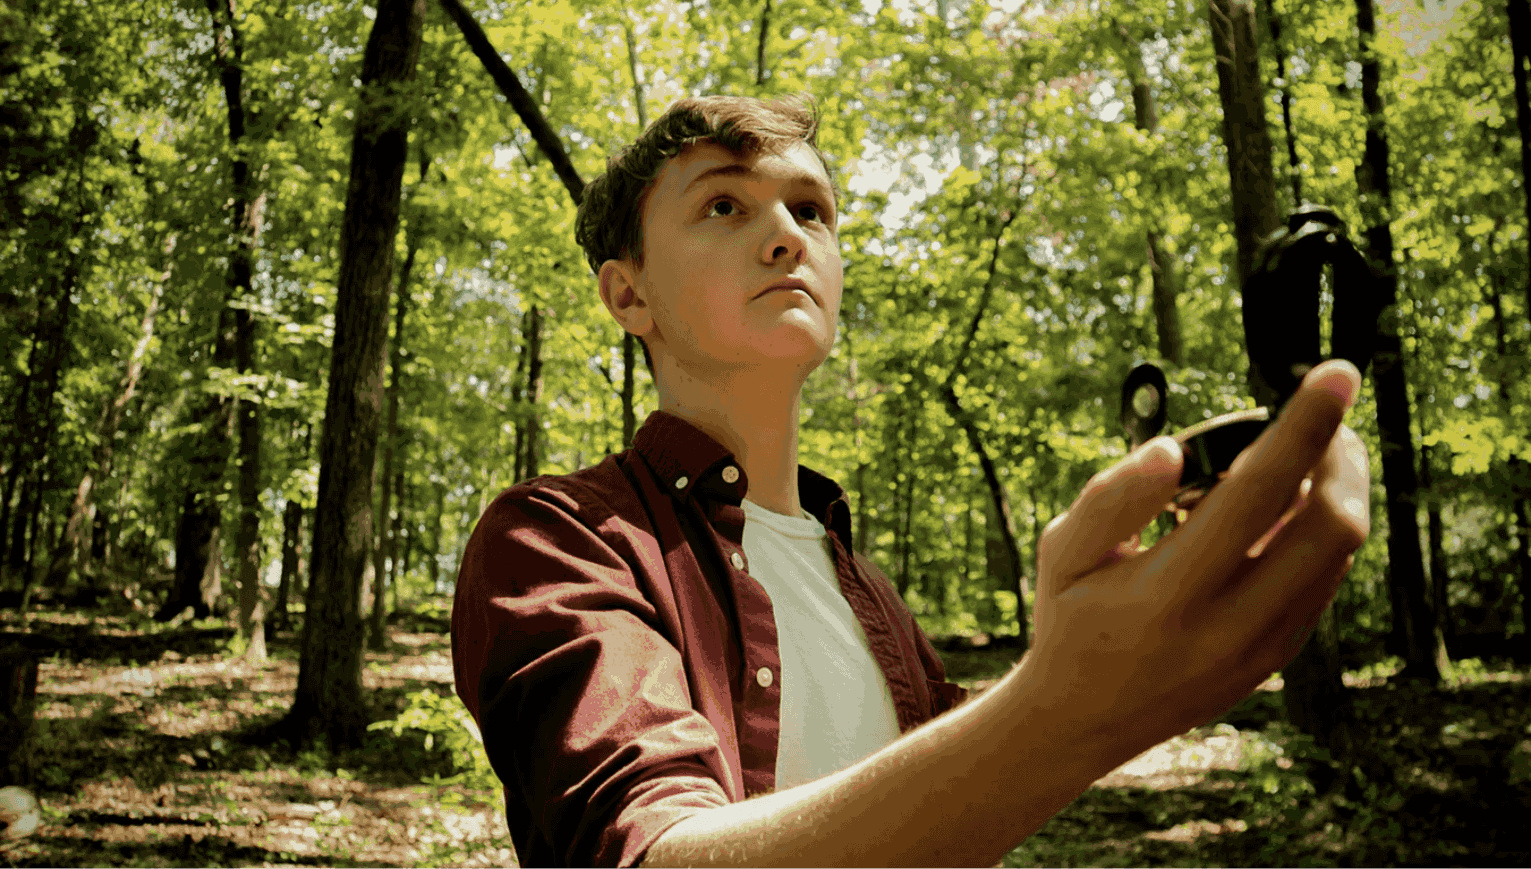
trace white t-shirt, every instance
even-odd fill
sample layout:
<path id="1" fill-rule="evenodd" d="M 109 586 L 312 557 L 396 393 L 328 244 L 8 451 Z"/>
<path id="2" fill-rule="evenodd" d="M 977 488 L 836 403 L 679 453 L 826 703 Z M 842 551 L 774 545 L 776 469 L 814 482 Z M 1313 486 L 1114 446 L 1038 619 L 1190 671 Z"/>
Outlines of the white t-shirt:
<path id="1" fill-rule="evenodd" d="M 798 518 L 779 514 L 744 499 L 743 545 L 751 576 L 763 586 L 771 601 L 779 639 L 781 696 L 779 742 L 776 766 L 776 789 L 788 788 L 843 769 L 895 740 L 900 734 L 892 696 L 859 622 L 839 589 L 825 527 L 803 510 Z"/>

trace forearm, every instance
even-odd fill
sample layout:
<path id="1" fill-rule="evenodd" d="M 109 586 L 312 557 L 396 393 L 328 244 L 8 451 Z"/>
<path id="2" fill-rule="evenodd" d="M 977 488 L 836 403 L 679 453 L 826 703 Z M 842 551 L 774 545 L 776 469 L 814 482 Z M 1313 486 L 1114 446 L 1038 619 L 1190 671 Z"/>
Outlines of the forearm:
<path id="1" fill-rule="evenodd" d="M 799 866 L 872 865 L 993 865 L 1097 779 L 1136 752 L 1118 733 L 1109 745 L 1036 702 L 1035 678 L 1024 665 L 977 699 L 917 729 L 858 764 L 823 779 L 763 797 L 699 813 L 672 827 L 649 849 L 644 865 L 795 865 Z"/>

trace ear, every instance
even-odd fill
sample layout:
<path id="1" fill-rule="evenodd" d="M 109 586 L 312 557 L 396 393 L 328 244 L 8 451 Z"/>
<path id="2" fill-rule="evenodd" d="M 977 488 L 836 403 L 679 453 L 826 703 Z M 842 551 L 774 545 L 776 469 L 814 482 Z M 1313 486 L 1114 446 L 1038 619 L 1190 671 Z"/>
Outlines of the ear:
<path id="1" fill-rule="evenodd" d="M 625 331 L 641 338 L 646 336 L 653 328 L 652 311 L 638 289 L 638 270 L 630 260 L 611 259 L 603 263 L 598 273 L 599 290 L 602 301 L 612 316 Z"/>

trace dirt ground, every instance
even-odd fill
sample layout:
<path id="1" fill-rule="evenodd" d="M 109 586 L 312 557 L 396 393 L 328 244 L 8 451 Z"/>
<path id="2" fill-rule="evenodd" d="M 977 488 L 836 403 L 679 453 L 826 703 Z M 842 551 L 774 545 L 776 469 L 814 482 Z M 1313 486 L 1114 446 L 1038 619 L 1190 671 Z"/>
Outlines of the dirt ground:
<path id="1" fill-rule="evenodd" d="M 28 627 L 66 639 L 68 650 L 39 667 L 37 793 L 45 822 L 31 837 L 0 844 L 0 864 L 15 866 L 515 866 L 499 798 L 487 788 L 426 783 L 455 772 L 440 744 L 427 744 L 423 733 L 375 731 L 363 749 L 338 755 L 265 743 L 259 734 L 287 709 L 298 673 L 292 636 L 276 634 L 270 660 L 258 666 L 228 655 L 232 632 L 222 624 L 166 628 L 105 616 L 43 614 Z M 1531 807 L 1531 686 L 1521 672 L 1485 671 L 1434 692 L 1415 693 L 1376 674 L 1350 674 L 1368 733 L 1386 744 L 1398 769 L 1388 782 L 1362 781 L 1316 793 L 1305 775 L 1300 746 L 1280 725 L 1277 679 L 1221 720 L 1156 747 L 1107 776 L 1008 857 L 1006 865 L 1525 865 Z M 397 713 L 410 691 L 451 692 L 451 664 L 444 624 L 397 624 L 388 652 L 368 655 L 364 678 L 381 716 Z M 999 652 L 949 654 L 952 677 L 980 689 L 1004 671 L 1011 659 Z M 0 631 L 22 627 L 10 616 L 0 618 Z"/>
<path id="2" fill-rule="evenodd" d="M 424 784 L 421 778 L 452 772 L 416 738 L 376 734 L 367 749 L 337 758 L 258 743 L 258 726 L 275 721 L 289 706 L 298 668 L 290 636 L 277 635 L 272 658 L 260 666 L 226 655 L 219 640 L 229 632 L 167 634 L 158 649 L 133 628 L 115 628 L 68 615 L 48 615 L 46 631 L 94 635 L 74 661 L 64 656 L 40 664 L 37 706 L 39 753 L 35 791 L 44 809 L 44 825 L 27 838 L 0 846 L 0 863 L 18 866 L 515 866 L 499 797 L 460 786 Z M 382 708 L 397 707 L 405 693 L 428 687 L 444 694 L 451 691 L 450 643 L 443 633 L 415 633 L 395 630 L 389 652 L 368 655 L 363 682 Z M 102 640 L 115 633 L 124 641 L 115 655 Z"/>

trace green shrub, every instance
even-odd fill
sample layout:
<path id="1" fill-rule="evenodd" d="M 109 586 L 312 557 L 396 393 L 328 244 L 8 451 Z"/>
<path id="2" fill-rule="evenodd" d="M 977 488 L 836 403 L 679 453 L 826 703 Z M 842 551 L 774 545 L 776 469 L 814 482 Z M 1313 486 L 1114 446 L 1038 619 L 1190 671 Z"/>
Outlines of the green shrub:
<path id="1" fill-rule="evenodd" d="M 407 729 L 424 733 L 424 744 L 427 751 L 434 750 L 438 744 L 449 754 L 456 774 L 446 778 L 436 775 L 427 776 L 424 780 L 433 785 L 459 784 L 467 787 L 495 792 L 501 787 L 486 756 L 478 727 L 465 707 L 454 697 L 443 696 L 432 689 L 426 688 L 407 695 L 407 705 L 396 718 L 372 723 L 370 730 L 388 729 L 396 736 L 403 735 Z"/>

